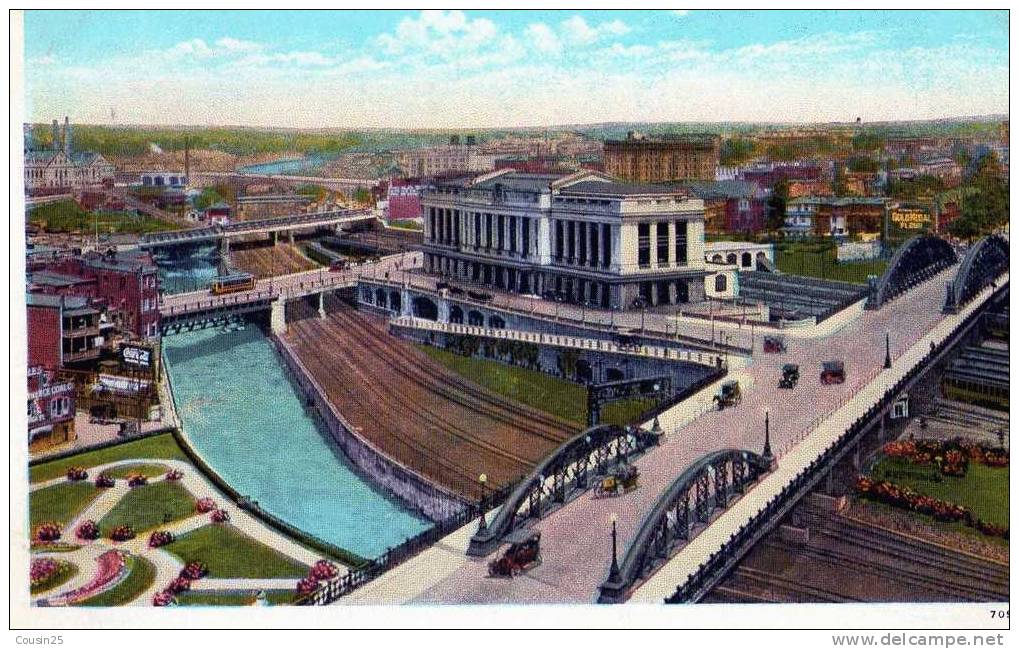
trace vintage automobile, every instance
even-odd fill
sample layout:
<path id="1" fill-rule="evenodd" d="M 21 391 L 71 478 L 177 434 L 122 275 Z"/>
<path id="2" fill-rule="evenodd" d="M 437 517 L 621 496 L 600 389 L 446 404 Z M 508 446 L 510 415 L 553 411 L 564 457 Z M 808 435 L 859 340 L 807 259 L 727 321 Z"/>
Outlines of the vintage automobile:
<path id="1" fill-rule="evenodd" d="M 799 366 L 796 364 L 789 364 L 783 365 L 781 378 L 778 385 L 779 388 L 790 389 L 794 388 L 798 381 L 799 377 Z"/>
<path id="2" fill-rule="evenodd" d="M 512 544 L 500 558 L 490 562 L 488 566 L 489 577 L 513 577 L 541 564 L 542 560 L 540 548 L 540 532 L 533 531 L 528 529 L 520 529 L 508 535 L 505 540 Z"/>
<path id="3" fill-rule="evenodd" d="M 638 484 L 639 471 L 636 466 L 630 464 L 626 464 L 617 468 L 610 474 L 605 477 L 595 486 L 594 497 L 618 496 L 629 492 L 637 488 Z"/>
<path id="4" fill-rule="evenodd" d="M 764 353 L 783 353 L 787 351 L 784 338 L 780 336 L 769 336 L 764 336 L 763 349 Z"/>
<path id="5" fill-rule="evenodd" d="M 845 373 L 844 362 L 837 360 L 827 361 L 822 363 L 822 369 L 820 379 L 822 385 L 831 385 L 844 383 L 845 379 Z"/>
<path id="6" fill-rule="evenodd" d="M 720 393 L 714 396 L 713 401 L 717 404 L 718 410 L 722 410 L 726 407 L 734 406 L 739 404 L 741 400 L 741 392 L 739 383 L 736 381 L 728 381 L 721 386 Z"/>
<path id="7" fill-rule="evenodd" d="M 331 262 L 329 267 L 330 271 L 342 271 L 347 270 L 350 266 L 350 262 L 346 259 L 336 259 Z"/>

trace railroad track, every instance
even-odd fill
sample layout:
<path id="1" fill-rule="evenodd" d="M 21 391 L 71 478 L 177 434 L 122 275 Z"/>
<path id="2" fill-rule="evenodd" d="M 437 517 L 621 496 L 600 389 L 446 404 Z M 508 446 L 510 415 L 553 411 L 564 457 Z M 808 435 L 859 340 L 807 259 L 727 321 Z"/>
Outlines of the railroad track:
<path id="1" fill-rule="evenodd" d="M 470 409 L 474 420 L 464 416 L 459 407 L 451 412 L 439 412 L 419 402 L 407 408 L 407 394 L 391 385 L 387 379 L 396 374 L 418 389 L 449 398 L 451 391 L 440 383 L 433 368 L 428 368 L 423 360 L 414 359 L 416 371 L 407 371 L 404 366 L 410 364 L 409 354 L 393 351 L 391 339 L 382 344 L 378 329 L 356 317 L 348 310 L 331 314 L 335 326 L 328 326 L 316 319 L 296 323 L 293 327 L 295 342 L 310 353 L 303 354 L 315 375 L 328 377 L 334 374 L 337 366 L 346 366 L 353 374 L 353 380 L 336 390 L 347 394 L 344 406 L 345 416 L 353 420 L 355 416 L 367 427 L 374 427 L 379 437 L 394 436 L 435 465 L 425 467 L 429 475 L 442 474 L 460 481 L 469 480 L 472 485 L 477 483 L 466 477 L 460 463 L 449 462 L 449 457 L 464 454 L 455 447 L 465 445 L 502 465 L 502 470 L 493 471 L 505 481 L 524 473 L 540 456 L 525 456 L 478 437 L 479 428 L 488 431 L 484 419 L 491 418 L 504 426 L 511 426 L 524 436 L 516 440 L 518 447 L 529 442 L 527 431 L 539 432 L 541 441 L 551 450 L 551 443 L 566 438 L 545 431 L 521 420 L 520 406 L 514 403 L 515 417 L 504 411 L 511 403 L 486 398 L 483 392 L 474 400 L 454 399 L 458 405 Z M 445 436 L 452 436 L 457 442 L 451 449 L 449 445 L 422 444 L 420 437 L 414 438 L 401 432 L 416 425 L 428 440 L 440 440 Z M 386 403 L 386 407 L 371 412 L 365 409 L 365 402 Z M 352 352 L 352 348 L 372 353 L 372 358 L 366 359 Z M 368 371 L 367 364 L 375 363 L 374 371 Z M 358 385 L 356 393 L 348 385 Z M 527 448 L 534 448 L 534 439 Z"/>
<path id="2" fill-rule="evenodd" d="M 735 572 L 728 585 L 730 589 L 740 592 L 747 593 L 759 599 L 767 599 L 769 595 L 775 598 L 768 601 L 777 602 L 797 603 L 808 602 L 837 603 L 851 602 L 859 600 L 772 573 L 741 565 Z M 739 588 L 740 583 L 750 587 Z"/>

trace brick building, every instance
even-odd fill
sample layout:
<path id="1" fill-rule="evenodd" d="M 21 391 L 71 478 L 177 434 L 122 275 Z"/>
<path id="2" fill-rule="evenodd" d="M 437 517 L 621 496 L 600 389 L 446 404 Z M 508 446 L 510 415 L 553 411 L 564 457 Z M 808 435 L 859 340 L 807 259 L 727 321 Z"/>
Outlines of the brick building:
<path id="1" fill-rule="evenodd" d="M 887 199 L 866 197 L 802 197 L 789 200 L 786 207 L 786 217 L 783 231 L 790 236 L 844 237 L 871 234 L 881 234 L 886 216 Z"/>
<path id="2" fill-rule="evenodd" d="M 85 297 L 27 293 L 26 297 L 27 311 L 28 365 L 42 367 L 49 370 L 56 370 L 72 364 L 94 361 L 99 358 L 103 341 L 100 330 L 100 311 Z"/>
<path id="3" fill-rule="evenodd" d="M 725 181 L 684 183 L 695 197 L 702 199 L 705 204 L 705 232 L 712 234 L 743 233 L 755 234 L 762 231 L 766 225 L 767 195 L 756 183 L 735 180 Z"/>
<path id="4" fill-rule="evenodd" d="M 74 420 L 75 414 L 75 388 L 73 382 L 58 379 L 54 372 L 41 366 L 29 364 L 27 375 L 27 404 L 28 440 L 30 444 L 45 440 L 56 443 L 73 440 L 75 436 Z"/>
<path id="5" fill-rule="evenodd" d="M 716 136 L 668 136 L 661 138 L 651 138 L 635 132 L 630 132 L 625 140 L 610 140 L 605 142 L 603 153 L 604 168 L 606 173 L 632 183 L 649 183 L 694 180 L 713 181 L 720 154 L 720 139 Z"/>

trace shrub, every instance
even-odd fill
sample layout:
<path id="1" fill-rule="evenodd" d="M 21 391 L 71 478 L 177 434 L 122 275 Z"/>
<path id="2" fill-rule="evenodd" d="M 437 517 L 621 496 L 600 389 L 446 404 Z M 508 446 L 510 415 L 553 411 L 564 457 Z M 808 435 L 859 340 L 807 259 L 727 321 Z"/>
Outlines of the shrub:
<path id="1" fill-rule="evenodd" d="M 129 487 L 134 488 L 139 486 L 146 485 L 148 481 L 147 477 L 141 474 L 132 474 L 127 477 L 127 480 Z"/>
<path id="2" fill-rule="evenodd" d="M 299 595 L 307 595 L 317 590 L 319 585 L 318 580 L 311 576 L 308 576 L 298 581 L 297 586 L 297 591 Z"/>
<path id="3" fill-rule="evenodd" d="M 174 482 L 183 479 L 183 472 L 177 469 L 173 469 L 165 474 L 165 480 Z"/>
<path id="4" fill-rule="evenodd" d="M 201 514 L 207 513 L 217 509 L 217 505 L 213 499 L 209 497 L 204 497 L 196 500 L 196 511 Z"/>
<path id="5" fill-rule="evenodd" d="M 187 564 L 180 572 L 179 577 L 193 581 L 200 579 L 208 575 L 208 568 L 203 562 L 193 561 Z"/>
<path id="6" fill-rule="evenodd" d="M 148 543 L 149 547 L 156 548 L 164 546 L 174 542 L 175 538 L 174 534 L 172 532 L 165 530 L 159 530 L 153 532 L 150 536 Z"/>
<path id="7" fill-rule="evenodd" d="M 52 542 L 60 539 L 62 534 L 62 528 L 58 523 L 52 522 L 45 522 L 36 527 L 36 539 L 45 542 Z"/>
<path id="8" fill-rule="evenodd" d="M 174 594 L 166 590 L 164 590 L 156 594 L 153 598 L 152 602 L 153 606 L 160 607 L 168 606 L 173 603 L 174 598 Z"/>
<path id="9" fill-rule="evenodd" d="M 51 579 L 61 568 L 60 563 L 51 558 L 38 558 L 32 560 L 30 566 L 30 575 L 31 585 L 35 587 Z"/>
<path id="10" fill-rule="evenodd" d="M 95 484 L 97 488 L 105 489 L 112 488 L 115 484 L 115 479 L 111 476 L 107 474 L 100 474 L 96 479 Z"/>
<path id="11" fill-rule="evenodd" d="M 175 595 L 182 592 L 190 590 L 191 582 L 188 578 L 178 576 L 177 578 L 173 579 L 164 592 L 168 592 Z"/>
<path id="12" fill-rule="evenodd" d="M 86 520 L 78 526 L 75 533 L 76 537 L 81 540 L 97 540 L 100 536 L 100 529 L 96 522 L 92 520 Z"/>
<path id="13" fill-rule="evenodd" d="M 229 515 L 227 511 L 222 509 L 217 509 L 212 512 L 211 519 L 212 523 L 224 523 L 229 521 L 230 519 Z"/>
<path id="14" fill-rule="evenodd" d="M 324 559 L 316 562 L 310 571 L 309 576 L 317 580 L 326 580 L 334 578 L 338 575 L 338 570 L 336 565 L 329 561 Z"/>
<path id="15" fill-rule="evenodd" d="M 110 537 L 113 541 L 122 542 L 135 538 L 136 534 L 132 527 L 129 525 L 120 525 L 113 529 L 110 535 Z"/>
<path id="16" fill-rule="evenodd" d="M 82 481 L 88 479 L 88 474 L 85 468 L 78 466 L 71 466 L 66 473 L 67 479 L 73 481 Z"/>

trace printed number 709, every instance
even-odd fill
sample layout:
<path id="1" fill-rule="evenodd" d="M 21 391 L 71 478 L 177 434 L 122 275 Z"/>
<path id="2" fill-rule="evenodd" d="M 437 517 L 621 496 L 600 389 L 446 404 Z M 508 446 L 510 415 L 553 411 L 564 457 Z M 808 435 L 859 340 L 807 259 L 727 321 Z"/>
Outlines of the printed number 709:
<path id="1" fill-rule="evenodd" d="M 1000 619 L 1009 618 L 1009 609 L 993 609 L 990 611 L 992 619 Z"/>

